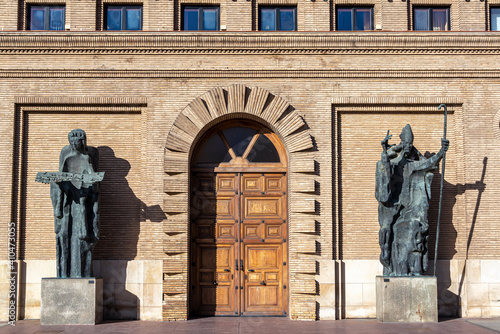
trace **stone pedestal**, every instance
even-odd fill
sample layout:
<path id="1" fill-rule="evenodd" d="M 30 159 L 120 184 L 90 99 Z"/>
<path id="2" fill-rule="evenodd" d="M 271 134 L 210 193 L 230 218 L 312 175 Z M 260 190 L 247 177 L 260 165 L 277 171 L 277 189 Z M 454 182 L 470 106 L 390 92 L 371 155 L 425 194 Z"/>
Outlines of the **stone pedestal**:
<path id="1" fill-rule="evenodd" d="M 411 277 L 398 277 L 376 276 L 376 303 L 377 319 L 382 322 L 438 322 L 437 296 L 437 278 L 429 276 Z"/>
<path id="2" fill-rule="evenodd" d="M 41 325 L 93 325 L 102 321 L 103 315 L 103 279 L 92 278 L 42 278 L 41 289 Z"/>

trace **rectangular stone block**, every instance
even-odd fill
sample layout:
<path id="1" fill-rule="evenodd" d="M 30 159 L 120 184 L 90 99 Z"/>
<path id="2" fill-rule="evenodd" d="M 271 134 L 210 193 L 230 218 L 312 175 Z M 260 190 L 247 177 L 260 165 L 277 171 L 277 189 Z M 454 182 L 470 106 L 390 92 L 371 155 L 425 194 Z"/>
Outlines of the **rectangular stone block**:
<path id="1" fill-rule="evenodd" d="M 41 325 L 93 325 L 102 321 L 103 317 L 103 280 L 92 277 L 88 278 L 42 278 L 41 291 Z"/>
<path id="2" fill-rule="evenodd" d="M 437 278 L 429 276 L 413 277 L 392 277 L 376 276 L 376 307 L 377 319 L 382 322 L 438 322 L 437 294 Z"/>

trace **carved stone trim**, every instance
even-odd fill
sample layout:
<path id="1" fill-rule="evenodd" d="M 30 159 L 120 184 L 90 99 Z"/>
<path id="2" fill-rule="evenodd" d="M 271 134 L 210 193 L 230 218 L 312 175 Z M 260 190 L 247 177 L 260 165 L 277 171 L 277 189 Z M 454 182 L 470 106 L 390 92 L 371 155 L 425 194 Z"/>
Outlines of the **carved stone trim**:
<path id="1" fill-rule="evenodd" d="M 31 77 L 38 78 L 267 78 L 271 77 L 278 78 L 500 78 L 500 70 L 489 70 L 476 70 L 366 70 L 250 70 L 0 70 L 0 77 L 15 78 Z"/>
<path id="2" fill-rule="evenodd" d="M 396 49 L 375 48 L 377 49 L 367 48 L 354 49 L 346 48 L 342 49 L 332 48 L 308 48 L 286 49 L 273 48 L 263 49 L 256 49 L 220 48 L 214 47 L 213 49 L 205 48 L 192 48 L 188 49 L 176 48 L 148 48 L 126 49 L 116 49 L 98 48 L 94 49 L 80 48 L 55 49 L 51 48 L 42 48 L 38 49 L 33 47 L 20 49 L 8 48 L 0 48 L 0 54 L 102 54 L 255 54 L 264 55 L 283 54 L 306 55 L 312 54 L 323 55 L 362 54 L 368 55 L 391 54 L 397 55 L 402 54 L 430 54 L 434 55 L 463 54 L 500 54 L 500 49 L 475 48 L 465 49 L 467 48 L 445 49 L 421 48 Z"/>
<path id="3" fill-rule="evenodd" d="M 440 105 L 438 104 L 444 103 L 448 105 L 461 105 L 462 101 L 458 98 L 454 97 L 431 97 L 409 96 L 394 96 L 392 97 L 332 97 L 332 103 L 336 106 L 344 106 L 363 105 L 363 108 L 377 108 L 400 107 L 404 106 L 409 108 L 412 107 L 422 110 L 422 107 L 432 107 L 435 109 L 435 104 Z"/>
<path id="4" fill-rule="evenodd" d="M 125 34 L 107 32 L 103 33 L 57 32 L 3 32 L 0 36 L 0 52 L 15 53 L 99 53 L 103 52 L 114 53 L 147 52 L 210 53 L 306 53 L 374 53 L 378 52 L 399 54 L 414 53 L 460 53 L 464 52 L 483 53 L 498 53 L 500 48 L 500 33 L 456 32 L 390 32 L 352 33 L 340 34 L 332 32 L 316 32 L 312 33 L 298 32 L 272 34 L 259 32 L 229 33 L 208 33 L 200 34 L 184 32 L 132 32 Z"/>
<path id="5" fill-rule="evenodd" d="M 147 99 L 142 97 L 73 97 L 45 97 L 23 96 L 18 96 L 14 98 L 16 104 L 23 104 L 44 105 L 48 104 L 53 105 L 65 104 L 78 105 L 104 105 L 108 104 L 119 105 L 147 105 Z"/>

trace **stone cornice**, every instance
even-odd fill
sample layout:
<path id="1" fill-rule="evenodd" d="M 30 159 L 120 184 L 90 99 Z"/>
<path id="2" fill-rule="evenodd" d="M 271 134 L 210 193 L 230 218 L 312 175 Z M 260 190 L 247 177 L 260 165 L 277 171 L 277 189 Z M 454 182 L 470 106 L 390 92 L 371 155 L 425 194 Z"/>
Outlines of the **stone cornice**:
<path id="1" fill-rule="evenodd" d="M 423 78 L 500 78 L 500 70 L 488 69 L 437 70 L 21 70 L 10 70 L 0 70 L 0 78 L 272 78 L 309 78 L 313 79 L 324 78 L 412 78 L 416 79 Z"/>
<path id="2" fill-rule="evenodd" d="M 496 54 L 500 53 L 500 33 L 496 32 L 369 32 L 362 33 L 322 32 L 267 33 L 255 32 L 183 33 L 179 32 L 142 32 L 136 33 L 82 32 L 1 32 L 0 37 L 0 53 L 16 54 L 21 53 L 240 53 L 244 54 L 251 53 L 263 54 L 268 53 L 294 54 L 313 53 L 319 54 L 340 53 L 489 53 Z"/>

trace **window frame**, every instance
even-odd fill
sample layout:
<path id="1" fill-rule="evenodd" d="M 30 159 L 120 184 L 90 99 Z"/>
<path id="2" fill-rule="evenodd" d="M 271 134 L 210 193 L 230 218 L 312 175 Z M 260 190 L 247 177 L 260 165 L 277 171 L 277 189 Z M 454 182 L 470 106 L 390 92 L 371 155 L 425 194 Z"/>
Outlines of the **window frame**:
<path id="1" fill-rule="evenodd" d="M 335 11 L 335 16 L 336 14 L 335 21 L 336 19 L 335 26 L 336 31 L 373 31 L 374 29 L 374 6 L 357 6 L 339 5 L 341 6 L 336 6 Z M 370 29 L 368 30 L 362 29 L 364 30 L 357 30 L 356 27 L 356 10 L 358 9 L 369 9 L 370 11 Z M 339 30 L 339 9 L 351 9 L 351 24 L 353 28 L 354 29 L 348 30 Z"/>
<path id="2" fill-rule="evenodd" d="M 282 31 L 286 32 L 293 31 L 297 31 L 297 5 L 283 6 L 261 5 L 258 8 L 258 31 Z M 293 21 L 294 29 L 292 30 L 282 30 L 278 29 L 280 25 L 280 17 L 279 13 L 281 9 L 293 9 Z M 273 30 L 262 30 L 262 9 L 275 9 L 275 29 Z"/>
<path id="3" fill-rule="evenodd" d="M 271 130 L 267 127 L 259 123 L 249 120 L 229 120 L 215 126 L 204 134 L 195 145 L 191 159 L 191 168 L 196 171 L 204 170 L 206 168 L 216 168 L 217 172 L 231 171 L 236 168 L 241 169 L 242 166 L 249 171 L 253 168 L 258 168 L 260 174 L 261 168 L 271 167 L 276 168 L 286 168 L 288 165 L 288 161 L 287 154 L 282 142 L 279 138 L 276 133 Z M 256 130 L 256 134 L 258 134 L 266 136 L 277 151 L 279 158 L 279 162 L 249 162 L 249 164 L 244 163 L 241 167 L 241 160 L 238 159 L 227 162 L 222 162 L 224 161 L 214 163 L 208 162 L 199 162 L 201 152 L 205 147 L 207 143 L 214 135 L 219 133 L 225 130 L 234 127 L 246 127 Z M 254 147 L 249 150 L 249 154 L 254 148 Z M 224 144 L 229 146 L 230 144 L 226 142 Z M 245 150 L 245 153 L 248 149 L 248 145 Z"/>
<path id="4" fill-rule="evenodd" d="M 198 5 L 200 6 L 190 4 L 186 4 L 181 6 L 181 14 L 182 12 L 181 21 L 181 30 L 184 31 L 220 31 L 220 5 Z M 216 17 L 217 21 L 216 22 L 216 30 L 207 30 L 203 29 L 203 11 L 206 9 L 216 9 L 216 13 L 217 13 Z M 186 20 L 185 17 L 185 9 L 198 9 L 198 30 L 186 30 L 185 27 Z"/>
<path id="5" fill-rule="evenodd" d="M 65 31 L 66 8 L 66 4 L 49 4 L 45 5 L 41 4 L 29 4 L 27 7 L 27 20 L 26 24 L 27 30 L 34 31 Z M 32 30 L 32 11 L 34 8 L 43 9 L 44 11 L 44 29 L 38 29 Z M 62 29 L 50 29 L 50 15 L 51 9 L 62 9 L 63 11 L 62 25 Z"/>
<path id="6" fill-rule="evenodd" d="M 119 5 L 111 4 L 106 4 L 104 7 L 104 15 L 103 30 L 108 31 L 142 31 L 143 27 L 143 5 L 141 4 Z M 137 30 L 133 29 L 126 29 L 126 13 L 128 9 L 140 9 L 140 29 Z M 121 29 L 117 30 L 108 30 L 108 8 L 117 9 L 121 9 Z"/>
<path id="7" fill-rule="evenodd" d="M 493 5 L 489 6 L 489 31 L 500 31 L 500 25 L 497 26 L 497 30 L 493 30 L 492 27 L 493 20 L 491 19 L 493 18 L 492 15 L 493 10 L 497 10 L 499 11 L 498 15 L 500 15 L 500 6 L 496 5 Z"/>
<path id="8" fill-rule="evenodd" d="M 412 30 L 415 31 L 451 31 L 451 6 L 413 6 L 412 11 Z M 434 10 L 437 10 L 435 9 L 442 10 L 442 9 L 446 10 L 446 23 L 447 29 L 443 30 L 434 30 L 433 28 L 434 14 Z M 417 10 L 421 10 L 426 8 L 429 14 L 428 16 L 427 29 L 428 30 L 416 30 L 415 27 L 416 22 L 415 17 L 416 17 L 415 12 Z"/>

